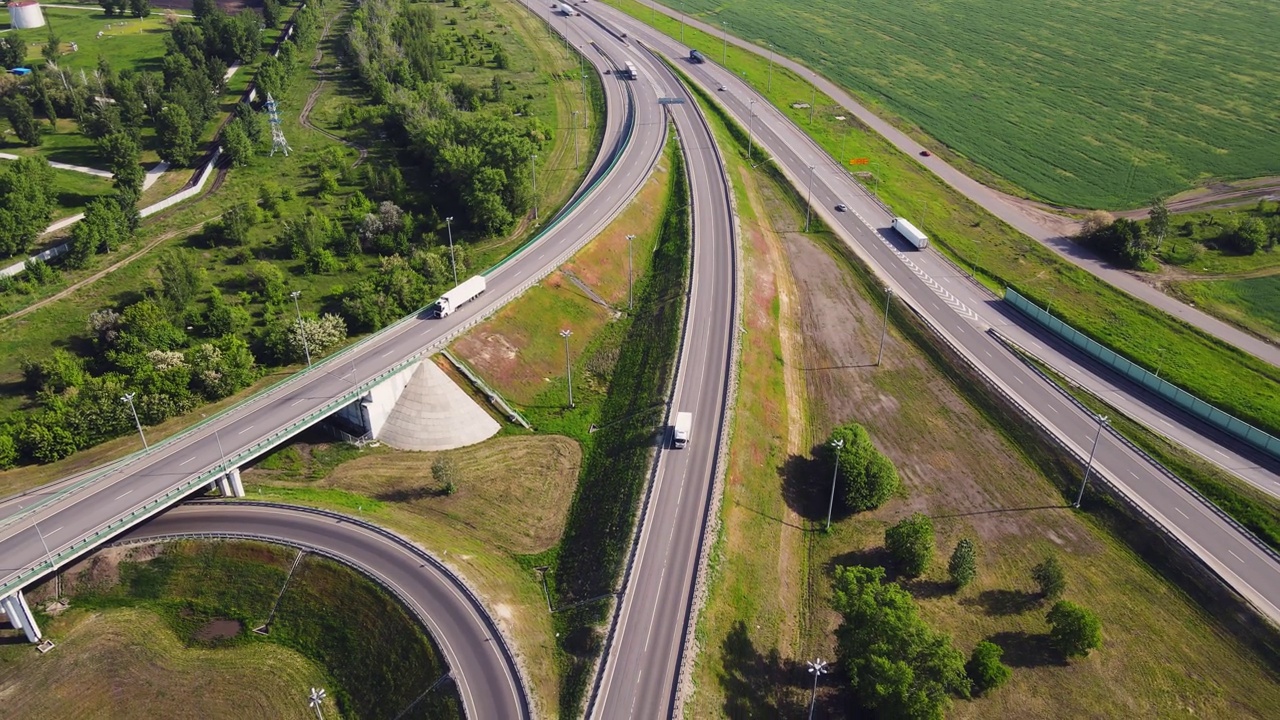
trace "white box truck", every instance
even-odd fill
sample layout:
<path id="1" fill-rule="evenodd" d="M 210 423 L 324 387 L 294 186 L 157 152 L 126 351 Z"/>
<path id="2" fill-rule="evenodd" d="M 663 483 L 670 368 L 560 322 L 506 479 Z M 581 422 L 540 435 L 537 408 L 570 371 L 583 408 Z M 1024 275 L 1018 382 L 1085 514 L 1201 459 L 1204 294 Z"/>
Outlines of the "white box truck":
<path id="1" fill-rule="evenodd" d="M 685 447 L 689 439 L 692 425 L 692 412 L 678 412 L 675 421 L 673 428 L 672 441 L 672 446 L 677 449 Z"/>
<path id="2" fill-rule="evenodd" d="M 483 293 L 486 289 L 486 277 L 478 275 L 466 280 L 440 297 L 435 304 L 437 317 L 444 318 L 456 311 L 461 306 Z"/>
<path id="3" fill-rule="evenodd" d="M 924 249 L 928 244 L 928 237 L 903 217 L 895 217 L 893 221 L 893 228 L 918 249 Z"/>
<path id="4" fill-rule="evenodd" d="M 625 62 L 624 77 L 631 80 L 638 80 L 638 71 L 632 62 Z"/>

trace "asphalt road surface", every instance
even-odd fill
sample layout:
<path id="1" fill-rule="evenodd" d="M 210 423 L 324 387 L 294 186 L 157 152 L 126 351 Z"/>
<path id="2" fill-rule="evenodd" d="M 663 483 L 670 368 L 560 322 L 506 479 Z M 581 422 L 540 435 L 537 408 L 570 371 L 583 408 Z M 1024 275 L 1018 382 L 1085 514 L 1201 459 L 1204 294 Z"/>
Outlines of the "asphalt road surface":
<path id="1" fill-rule="evenodd" d="M 424 552 L 387 531 L 336 514 L 264 504 L 219 502 L 187 504 L 173 509 L 122 537 L 123 542 L 136 542 L 198 536 L 250 539 L 281 543 L 323 555 L 359 570 L 393 592 L 428 630 L 444 656 L 469 718 L 530 718 L 527 693 L 516 670 L 514 658 L 480 603 L 452 573 Z M 423 692 L 438 678 L 421 678 Z"/>
<path id="2" fill-rule="evenodd" d="M 750 123 L 755 137 L 794 184 L 802 190 L 811 186 L 813 209 L 895 292 L 915 309 L 966 358 L 1081 457 L 1087 457 L 1097 430 L 1097 420 L 1076 406 L 1004 348 L 986 330 L 993 325 L 1014 332 L 1013 324 L 983 301 L 976 286 L 960 279 L 958 271 L 932 251 L 915 251 L 891 229 L 891 214 L 865 196 L 850 176 L 796 126 L 731 73 L 711 62 L 697 65 L 685 61 L 689 49 L 605 5 L 594 5 L 592 10 L 669 57 L 719 100 L 745 128 Z M 1255 540 L 1110 433 L 1103 433 L 1095 454 L 1094 471 L 1102 473 L 1145 512 L 1199 556 L 1222 579 L 1273 621 L 1280 621 L 1280 562 Z M 848 204 L 850 212 L 835 212 L 836 204 Z"/>
<path id="3" fill-rule="evenodd" d="M 733 318 L 737 295 L 736 240 L 728 188 L 717 147 L 695 104 L 669 70 L 647 52 L 606 33 L 596 38 L 609 54 L 622 53 L 658 90 L 660 97 L 684 99 L 684 104 L 668 104 L 687 162 L 692 210 L 693 259 L 685 327 L 669 416 L 682 411 L 694 414 L 688 446 L 677 451 L 666 446 L 659 450 L 655 475 L 642 509 L 639 530 L 612 625 L 610 642 L 588 709 L 589 718 L 663 718 L 671 715 L 689 618 L 694 584 L 723 434 L 733 338 Z M 647 97 L 638 102 L 657 102 L 657 98 Z M 574 19 L 590 23 L 589 16 Z"/>

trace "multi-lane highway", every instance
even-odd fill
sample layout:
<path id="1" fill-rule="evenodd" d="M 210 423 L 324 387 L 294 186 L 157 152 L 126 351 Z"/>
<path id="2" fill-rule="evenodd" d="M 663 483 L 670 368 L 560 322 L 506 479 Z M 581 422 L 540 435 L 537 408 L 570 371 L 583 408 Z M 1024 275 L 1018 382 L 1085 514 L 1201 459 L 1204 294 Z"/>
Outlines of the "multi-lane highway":
<path id="1" fill-rule="evenodd" d="M 729 111 L 745 128 L 750 123 L 757 141 L 798 188 L 812 187 L 813 210 L 907 303 L 970 362 L 1081 457 L 1088 456 L 1098 423 L 1008 352 L 987 331 L 992 325 L 1012 334 L 1019 330 L 979 289 L 933 252 L 915 252 L 890 230 L 891 215 L 867 197 L 849 175 L 791 121 L 737 77 L 711 62 L 695 66 L 684 61 L 689 49 L 610 7 L 594 4 L 593 11 L 674 60 Z M 1280 622 L 1280 562 L 1253 539 L 1117 438 L 1104 432 L 1095 455 L 1094 467 L 1144 511 L 1199 556 L 1215 573 L 1268 617 Z M 848 204 L 850 212 L 835 212 L 836 204 Z"/>
<path id="2" fill-rule="evenodd" d="M 444 657 L 469 718 L 531 718 L 527 693 L 517 673 L 513 655 L 477 598 L 435 559 L 394 534 L 351 518 L 327 512 L 253 503 L 214 503 L 187 504 L 169 511 L 126 535 L 122 541 L 131 543 L 187 537 L 248 539 L 286 544 L 329 557 L 364 572 L 393 593 L 428 630 Z M 437 678 L 420 678 L 424 692 Z"/>
<path id="3" fill-rule="evenodd" d="M 653 481 L 643 507 L 633 557 L 626 573 L 600 674 L 589 704 L 589 718 L 658 718 L 671 716 L 713 483 L 725 433 L 724 421 L 734 343 L 734 317 L 737 299 L 737 249 L 727 180 L 715 141 L 690 96 L 666 67 L 647 52 L 616 37 L 598 40 L 610 54 L 620 53 L 657 86 L 662 97 L 684 99 L 684 104 L 668 104 L 686 159 L 692 219 L 693 257 L 687 314 L 670 412 L 693 412 L 693 428 L 686 449 L 660 449 Z M 658 98 L 639 98 L 639 102 L 656 102 Z"/>

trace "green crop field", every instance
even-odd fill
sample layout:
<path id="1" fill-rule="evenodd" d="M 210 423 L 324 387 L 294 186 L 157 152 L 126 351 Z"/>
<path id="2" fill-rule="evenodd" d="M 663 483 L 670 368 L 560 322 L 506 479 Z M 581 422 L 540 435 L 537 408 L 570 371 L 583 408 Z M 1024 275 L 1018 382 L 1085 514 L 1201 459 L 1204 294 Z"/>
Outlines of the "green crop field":
<path id="1" fill-rule="evenodd" d="M 45 64 L 41 53 L 51 30 L 60 39 L 62 55 L 58 64 L 65 69 L 91 72 L 96 68 L 99 56 L 105 57 L 115 70 L 135 69 L 159 71 L 164 53 L 164 39 L 169 31 L 164 22 L 163 11 L 155 10 L 149 18 L 140 19 L 132 17 L 108 17 L 98 8 L 83 10 L 43 7 L 43 11 L 48 26 L 29 30 L 13 31 L 26 42 L 28 62 L 32 66 Z M 9 16 L 7 10 L 0 12 L 0 29 L 9 28 Z M 71 43 L 76 43 L 79 50 L 72 52 Z M 101 30 L 103 37 L 96 36 Z"/>
<path id="2" fill-rule="evenodd" d="M 1035 197 L 1081 208 L 1138 206 L 1158 194 L 1178 192 L 1208 178 L 1242 178 L 1280 173 L 1280 136 L 1271 128 L 1280 110 L 1274 72 L 1280 65 L 1280 47 L 1275 43 L 1276 7 L 1266 0 L 1193 1 L 1173 4 L 1159 0 L 1071 0 L 1053 3 L 974 0 L 963 3 L 904 3 L 891 0 L 810 0 L 802 4 L 760 0 L 687 0 L 664 3 L 761 45 L 766 41 L 863 97 L 880 111 L 886 110 Z M 703 48 L 713 60 L 719 60 L 720 46 Z"/>

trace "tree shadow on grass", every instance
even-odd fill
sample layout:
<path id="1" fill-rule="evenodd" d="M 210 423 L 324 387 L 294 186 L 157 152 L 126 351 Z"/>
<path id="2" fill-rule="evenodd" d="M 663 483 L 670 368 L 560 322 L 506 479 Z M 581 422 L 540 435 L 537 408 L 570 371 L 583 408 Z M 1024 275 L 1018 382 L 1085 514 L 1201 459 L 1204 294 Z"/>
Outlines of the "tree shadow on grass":
<path id="1" fill-rule="evenodd" d="M 933 599 L 953 594 L 956 589 L 954 584 L 948 581 L 942 581 L 922 579 L 904 580 L 898 581 L 916 600 Z"/>
<path id="2" fill-rule="evenodd" d="M 1028 668 L 1067 665 L 1066 659 L 1060 651 L 1053 647 L 1050 638 L 1047 634 L 1031 634 L 1023 631 L 998 632 L 985 639 L 999 646 L 1003 651 L 1003 662 L 1012 667 Z"/>
<path id="3" fill-rule="evenodd" d="M 777 470 L 782 486 L 782 495 L 789 508 L 800 516 L 809 520 L 825 520 L 827 513 L 830 494 L 830 477 L 825 465 L 821 462 L 810 457 L 791 455 Z M 839 497 L 835 509 L 838 514 L 841 510 Z"/>
<path id="4" fill-rule="evenodd" d="M 793 661 L 782 658 L 776 648 L 763 653 L 755 646 L 743 621 L 737 621 L 722 643 L 722 669 L 719 679 L 725 696 L 724 713 L 727 718 L 796 717 L 805 707 L 799 702 L 792 686 L 803 675 L 801 667 Z"/>
<path id="5" fill-rule="evenodd" d="M 424 499 L 442 497 L 449 494 L 444 488 L 419 486 L 419 487 L 404 488 L 386 491 L 373 495 L 377 500 L 389 502 L 410 502 Z"/>
<path id="6" fill-rule="evenodd" d="M 961 604 L 969 606 L 978 606 L 989 616 L 1006 616 L 1022 614 L 1038 607 L 1041 599 L 1038 594 L 1014 590 L 998 589 L 983 591 L 975 597 L 961 600 Z"/>

